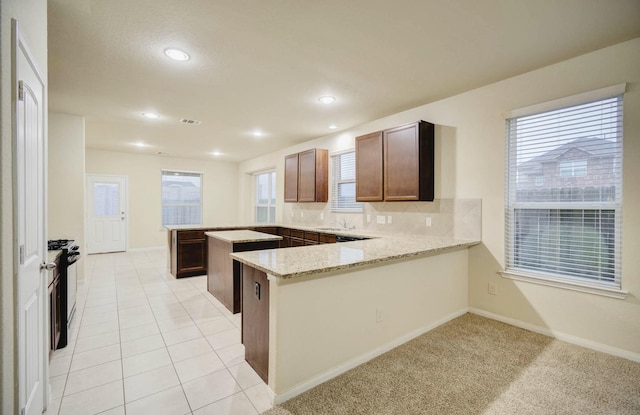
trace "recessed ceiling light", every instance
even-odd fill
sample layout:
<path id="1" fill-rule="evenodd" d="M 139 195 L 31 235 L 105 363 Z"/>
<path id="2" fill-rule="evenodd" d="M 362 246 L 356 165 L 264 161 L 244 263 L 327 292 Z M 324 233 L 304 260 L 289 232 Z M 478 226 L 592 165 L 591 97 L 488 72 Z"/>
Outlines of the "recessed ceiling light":
<path id="1" fill-rule="evenodd" d="M 221 152 L 217 151 L 213 151 L 211 154 L 214 156 L 221 156 L 222 154 Z"/>
<path id="2" fill-rule="evenodd" d="M 259 130 L 256 130 L 252 132 L 252 135 L 256 137 L 259 137 L 263 135 L 263 132 Z"/>
<path id="3" fill-rule="evenodd" d="M 147 144 L 146 144 L 142 142 L 136 142 L 131 144 L 133 145 L 140 148 L 147 147 Z"/>
<path id="4" fill-rule="evenodd" d="M 332 126 L 331 124 L 328 128 L 332 130 L 338 129 L 337 128 L 337 126 L 332 124 Z"/>
<path id="5" fill-rule="evenodd" d="M 142 115 L 147 118 L 150 119 L 156 119 L 160 116 L 154 113 L 148 112 L 143 112 Z"/>
<path id="6" fill-rule="evenodd" d="M 318 101 L 324 104 L 329 104 L 333 103 L 336 99 L 335 97 L 331 96 L 322 96 L 318 98 Z"/>
<path id="7" fill-rule="evenodd" d="M 190 58 L 189 54 L 181 50 L 173 48 L 169 48 L 164 51 L 165 55 L 174 60 L 179 61 L 188 61 Z"/>

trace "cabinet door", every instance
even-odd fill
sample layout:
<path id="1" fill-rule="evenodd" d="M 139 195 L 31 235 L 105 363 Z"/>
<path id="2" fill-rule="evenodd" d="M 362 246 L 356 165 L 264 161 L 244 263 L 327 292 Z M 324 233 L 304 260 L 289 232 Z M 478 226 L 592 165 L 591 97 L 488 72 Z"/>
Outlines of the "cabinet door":
<path id="1" fill-rule="evenodd" d="M 242 342 L 245 348 L 245 359 L 248 363 L 265 382 L 268 383 L 269 341 L 269 282 L 265 273 L 243 264 L 242 269 L 242 278 L 243 308 L 241 320 L 242 322 Z"/>
<path id="2" fill-rule="evenodd" d="M 419 143 L 418 136 L 419 132 L 418 127 L 418 122 L 384 131 L 384 199 L 388 201 L 420 200 L 420 192 L 419 179 L 420 173 Z"/>
<path id="3" fill-rule="evenodd" d="M 297 202 L 298 200 L 298 154 L 293 154 L 285 157 L 285 178 L 284 201 L 287 202 Z"/>
<path id="4" fill-rule="evenodd" d="M 177 273 L 176 278 L 186 277 L 184 276 L 202 275 L 206 273 L 207 267 L 207 242 L 204 237 L 195 239 L 179 240 L 178 241 Z"/>
<path id="5" fill-rule="evenodd" d="M 356 138 L 355 146 L 356 160 L 356 200 L 362 202 L 379 201 L 383 201 L 383 134 L 381 131 L 361 136 Z"/>
<path id="6" fill-rule="evenodd" d="M 298 186 L 298 202 L 315 202 L 316 186 L 316 153 L 315 148 L 307 151 L 299 153 L 299 163 Z"/>

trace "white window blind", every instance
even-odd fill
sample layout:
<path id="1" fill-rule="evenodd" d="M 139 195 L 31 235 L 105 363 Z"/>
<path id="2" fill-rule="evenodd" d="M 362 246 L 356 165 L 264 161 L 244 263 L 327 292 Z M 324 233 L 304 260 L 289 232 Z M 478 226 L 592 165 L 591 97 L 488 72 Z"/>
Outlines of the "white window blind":
<path id="1" fill-rule="evenodd" d="M 543 278 L 620 289 L 620 271 L 622 204 L 622 157 L 623 141 L 622 120 L 623 116 L 622 95 L 549 111 L 506 119 L 507 149 L 506 212 L 506 258 L 507 272 L 521 272 Z"/>
<path id="2" fill-rule="evenodd" d="M 348 151 L 334 154 L 331 157 L 332 172 L 331 195 L 331 210 L 335 212 L 363 212 L 363 204 L 360 202 L 356 202 L 355 171 L 355 150 Z"/>
<path id="3" fill-rule="evenodd" d="M 255 175 L 255 196 L 256 200 L 255 213 L 255 219 L 257 223 L 275 223 L 276 203 L 276 175 L 275 171 L 270 171 L 261 173 Z"/>
<path id="4" fill-rule="evenodd" d="M 161 182 L 162 190 L 162 225 L 200 225 L 202 221 L 202 173 L 171 171 L 163 170 Z"/>

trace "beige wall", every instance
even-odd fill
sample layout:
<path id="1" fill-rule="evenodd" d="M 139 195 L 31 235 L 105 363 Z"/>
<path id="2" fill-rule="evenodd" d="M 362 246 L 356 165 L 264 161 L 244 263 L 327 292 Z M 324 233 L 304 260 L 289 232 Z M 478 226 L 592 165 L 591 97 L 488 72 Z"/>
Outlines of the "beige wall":
<path id="1" fill-rule="evenodd" d="M 460 249 L 412 259 L 392 262 L 346 272 L 339 272 L 309 277 L 270 281 L 269 287 L 270 299 L 270 331 L 269 360 L 269 385 L 276 395 L 276 401 L 283 401 L 441 324 L 464 313 L 467 307 L 468 249 Z"/>
<path id="2" fill-rule="evenodd" d="M 238 196 L 235 178 L 237 174 L 237 165 L 233 163 L 185 159 L 114 152 L 88 149 L 86 153 L 86 174 L 97 174 L 123 175 L 128 177 L 129 204 L 129 218 L 128 245 L 130 249 L 166 246 L 167 242 L 166 232 L 161 223 L 161 173 L 163 169 L 199 172 L 203 172 L 203 225 L 212 225 L 237 223 L 239 219 L 237 212 L 237 202 Z"/>
<path id="3" fill-rule="evenodd" d="M 484 87 L 371 122 L 340 133 L 327 136 L 241 163 L 239 169 L 240 204 L 244 221 L 251 219 L 252 188 L 248 173 L 271 166 L 276 166 L 278 181 L 278 215 L 282 213 L 283 185 L 283 155 L 314 147 L 325 148 L 334 151 L 354 147 L 354 136 L 422 119 L 437 124 L 436 137 L 436 198 L 482 198 L 482 244 L 469 250 L 469 306 L 557 333 L 575 337 L 579 341 L 640 359 L 640 258 L 640 237 L 640 187 L 635 183 L 640 173 L 640 38 L 629 41 Z M 624 289 L 630 293 L 626 301 L 504 279 L 496 273 L 504 268 L 504 160 L 505 135 L 503 114 L 511 110 L 624 82 L 629 83 L 624 101 L 624 200 L 622 280 Z M 487 295 L 488 282 L 497 284 L 497 295 Z"/>
<path id="4" fill-rule="evenodd" d="M 85 209 L 85 124 L 84 117 L 69 114 L 57 113 L 49 113 L 48 181 L 48 228 L 47 235 L 48 239 L 75 239 L 81 248 L 82 253 L 86 252 L 84 241 Z M 78 266 L 78 279 L 84 278 L 84 256 L 81 256 Z"/>
<path id="5" fill-rule="evenodd" d="M 15 383 L 17 379 L 15 361 L 16 357 L 15 342 L 17 337 L 15 332 L 14 273 L 13 218 L 12 175 L 12 91 L 11 70 L 12 66 L 11 53 L 11 18 L 16 19 L 42 74 L 47 75 L 47 4 L 45 0 L 3 0 L 0 4 L 0 78 L 1 82 L 0 141 L 0 313 L 2 317 L 0 336 L 0 412 L 4 414 L 18 413 Z"/>

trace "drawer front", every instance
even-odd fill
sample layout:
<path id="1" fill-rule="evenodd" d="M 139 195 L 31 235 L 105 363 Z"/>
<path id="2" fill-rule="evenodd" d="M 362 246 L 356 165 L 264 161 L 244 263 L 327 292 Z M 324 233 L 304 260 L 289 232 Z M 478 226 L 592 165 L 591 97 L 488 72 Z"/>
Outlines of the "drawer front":
<path id="1" fill-rule="evenodd" d="M 278 235 L 283 236 L 290 236 L 290 231 L 292 231 L 288 228 L 284 228 L 280 227 L 279 229 L 278 227 Z"/>
<path id="2" fill-rule="evenodd" d="M 195 230 L 193 231 L 178 231 L 177 235 L 179 241 L 197 239 L 204 239 L 205 237 L 205 232 L 200 230 Z"/>
<path id="3" fill-rule="evenodd" d="M 319 242 L 322 243 L 336 243 L 336 235 L 330 234 L 320 234 L 319 237 Z"/>
<path id="4" fill-rule="evenodd" d="M 278 235 L 278 228 L 276 227 L 260 227 L 256 228 L 256 231 L 259 232 L 275 235 Z"/>
<path id="5" fill-rule="evenodd" d="M 293 236 L 290 240 L 290 245 L 291 247 L 304 246 L 305 243 L 304 239 L 298 238 L 293 238 Z"/>
<path id="6" fill-rule="evenodd" d="M 300 230 L 292 229 L 290 231 L 290 236 L 293 238 L 297 238 L 304 239 L 304 231 Z"/>
<path id="7" fill-rule="evenodd" d="M 313 232 L 305 231 L 304 234 L 304 239 L 310 241 L 318 242 L 319 238 L 319 236 L 318 232 Z"/>

